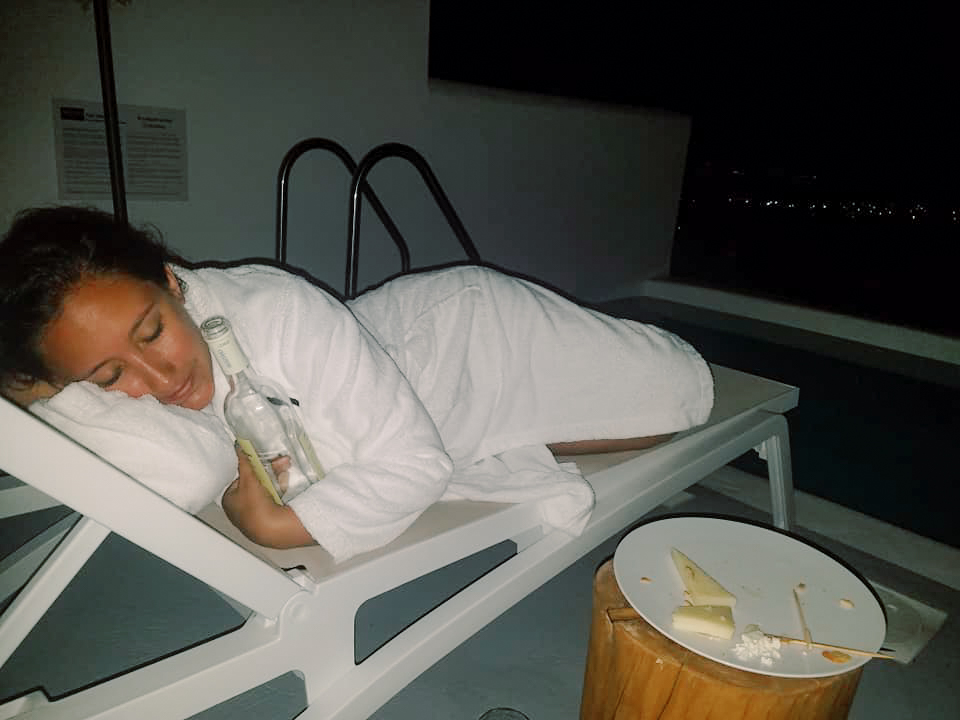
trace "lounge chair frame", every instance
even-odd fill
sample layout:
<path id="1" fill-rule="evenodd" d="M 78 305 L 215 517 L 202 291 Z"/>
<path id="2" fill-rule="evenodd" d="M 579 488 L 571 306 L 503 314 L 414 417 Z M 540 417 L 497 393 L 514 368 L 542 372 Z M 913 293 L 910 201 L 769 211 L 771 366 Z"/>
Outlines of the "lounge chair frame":
<path id="1" fill-rule="evenodd" d="M 536 506 L 461 501 L 435 504 L 402 536 L 386 547 L 336 565 L 323 549 L 267 550 L 245 540 L 214 505 L 193 517 L 43 422 L 6 401 L 0 401 L 0 467 L 30 486 L 9 487 L 0 494 L 8 515 L 60 502 L 77 511 L 79 520 L 64 519 L 6 562 L 0 579 L 8 594 L 25 575 L 32 576 L 6 610 L 0 625 L 0 661 L 5 661 L 111 531 L 178 567 L 252 612 L 240 629 L 52 702 L 39 690 L 0 705 L 0 718 L 69 719 L 186 718 L 292 670 L 302 676 L 309 706 L 299 718 L 334 720 L 365 718 L 426 669 L 525 596 L 611 536 L 638 521 L 645 513 L 751 449 L 759 449 L 768 462 L 773 524 L 788 530 L 793 516 L 788 426 L 783 414 L 798 404 L 797 388 L 714 365 L 718 401 L 709 422 L 650 450 L 576 457 L 597 496 L 597 506 L 584 532 L 577 537 L 543 527 Z M 354 658 L 356 610 L 367 600 L 505 540 L 513 540 L 517 549 L 514 555 L 417 620 L 358 664 Z"/>

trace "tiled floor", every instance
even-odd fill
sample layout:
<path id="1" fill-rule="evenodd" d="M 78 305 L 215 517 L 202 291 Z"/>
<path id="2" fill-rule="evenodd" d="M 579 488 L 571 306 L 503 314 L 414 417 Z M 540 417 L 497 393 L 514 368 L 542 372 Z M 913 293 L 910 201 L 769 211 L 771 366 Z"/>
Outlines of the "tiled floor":
<path id="1" fill-rule="evenodd" d="M 431 708 L 429 718 L 477 718 L 485 708 L 504 705 L 520 709 L 532 719 L 563 720 L 577 718 L 587 640 L 593 570 L 616 549 L 615 537 L 534 593 L 416 680 L 372 717 L 381 720 L 411 720 L 424 717 L 424 708 Z M 946 720 L 960 717 L 960 689 L 955 682 L 960 668 L 960 592 L 803 529 L 798 532 L 835 553 L 869 578 L 949 613 L 947 621 L 911 665 L 874 661 L 867 664 L 850 716 L 851 720 Z M 695 487 L 695 498 L 669 512 L 699 512 L 729 514 L 765 521 L 765 514 L 711 491 Z"/>

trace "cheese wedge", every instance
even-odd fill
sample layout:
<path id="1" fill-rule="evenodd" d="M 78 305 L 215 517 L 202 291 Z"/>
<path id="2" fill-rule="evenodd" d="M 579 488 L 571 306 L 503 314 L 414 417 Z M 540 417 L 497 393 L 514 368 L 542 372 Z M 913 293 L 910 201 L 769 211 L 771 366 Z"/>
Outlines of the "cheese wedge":
<path id="1" fill-rule="evenodd" d="M 675 548 L 671 548 L 671 555 L 678 573 L 689 595 L 690 602 L 695 606 L 700 605 L 723 606 L 734 607 L 736 603 L 736 597 L 725 589 L 687 556 Z"/>
<path id="2" fill-rule="evenodd" d="M 733 636 L 735 628 L 731 608 L 726 606 L 696 605 L 694 606 L 679 606 L 673 611 L 672 618 L 673 627 L 678 630 L 695 632 L 721 639 L 730 640 Z"/>

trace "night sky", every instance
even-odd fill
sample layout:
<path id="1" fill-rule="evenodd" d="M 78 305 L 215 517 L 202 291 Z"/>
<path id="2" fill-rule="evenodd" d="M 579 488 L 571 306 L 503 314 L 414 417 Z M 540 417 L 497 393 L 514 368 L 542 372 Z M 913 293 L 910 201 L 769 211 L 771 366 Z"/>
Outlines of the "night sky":
<path id="1" fill-rule="evenodd" d="M 530 92 L 675 111 L 692 117 L 692 132 L 672 256 L 673 277 L 958 336 L 960 328 L 952 290 L 960 257 L 960 129 L 953 99 L 960 67 L 948 33 L 954 25 L 942 11 L 928 12 L 921 3 L 891 7 L 850 0 L 821 9 L 811 4 L 768 3 L 762 8 L 673 1 L 660 7 L 646 2 L 596 2 L 575 7 L 518 0 L 431 0 L 430 77 Z"/>
<path id="2" fill-rule="evenodd" d="M 822 11 L 808 4 L 748 9 L 727 4 L 711 11 L 702 4 L 675 2 L 661 8 L 638 2 L 598 2 L 569 8 L 541 2 L 434 0 L 431 4 L 430 72 L 433 77 L 564 96 L 668 109 L 692 115 L 695 147 L 721 160 L 782 166 L 788 173 L 817 174 L 823 183 L 856 184 L 873 193 L 957 197 L 957 128 L 952 96 L 960 66 L 948 44 L 947 16 L 922 11 L 919 4 L 892 10 L 854 0 Z"/>

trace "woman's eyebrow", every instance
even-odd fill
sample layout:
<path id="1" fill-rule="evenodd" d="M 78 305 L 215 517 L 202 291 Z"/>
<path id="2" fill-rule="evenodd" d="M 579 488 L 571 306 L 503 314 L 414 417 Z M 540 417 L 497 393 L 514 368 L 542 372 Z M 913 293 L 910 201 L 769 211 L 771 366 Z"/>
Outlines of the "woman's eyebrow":
<path id="1" fill-rule="evenodd" d="M 151 302 L 137 318 L 131 328 L 128 336 L 132 338 L 138 332 L 140 327 L 155 306 L 155 302 Z M 110 362 L 111 358 L 107 358 L 99 363 L 86 374 L 82 379 L 88 379 L 98 371 L 103 366 Z"/>
<path id="2" fill-rule="evenodd" d="M 136 320 L 130 331 L 129 336 L 132 337 L 138 332 L 140 327 L 156 304 L 155 302 L 151 302 Z"/>

